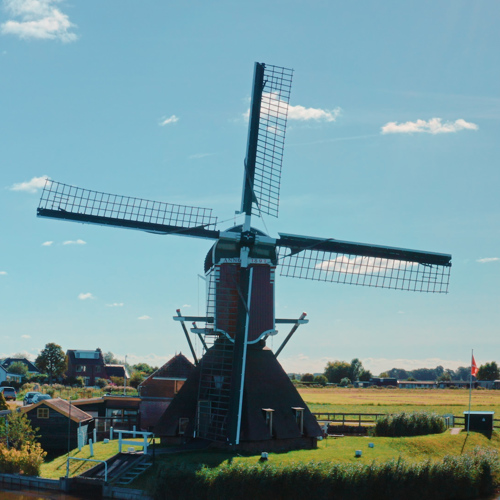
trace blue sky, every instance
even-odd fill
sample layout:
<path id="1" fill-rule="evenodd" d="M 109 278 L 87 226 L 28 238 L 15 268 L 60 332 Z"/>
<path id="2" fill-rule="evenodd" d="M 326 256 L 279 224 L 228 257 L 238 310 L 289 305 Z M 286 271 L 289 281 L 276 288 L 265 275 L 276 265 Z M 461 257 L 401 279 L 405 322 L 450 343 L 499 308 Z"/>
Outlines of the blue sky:
<path id="1" fill-rule="evenodd" d="M 361 1 L 150 2 L 43 0 L 0 0 L 0 354 L 4 356 L 24 350 L 33 357 L 48 342 L 58 342 L 64 349 L 101 347 L 129 360 L 161 364 L 178 351 L 189 352 L 179 324 L 171 320 L 179 306 L 185 314 L 204 314 L 204 284 L 199 277 L 210 242 L 35 218 L 42 177 L 94 190 L 214 209 L 223 230 L 239 220 L 233 213 L 239 209 L 249 101 L 254 60 L 295 69 L 281 186 L 280 216 L 254 224 L 273 236 L 285 232 L 453 254 L 451 283 L 448 295 L 421 294 L 282 278 L 277 279 L 277 317 L 297 317 L 305 310 L 311 323 L 300 328 L 280 357 L 286 371 L 322 371 L 327 360 L 359 358 L 376 373 L 395 366 L 405 368 L 468 365 L 472 347 L 478 364 L 500 359 L 499 339 L 500 311 L 500 108 L 499 3 L 483 1 Z M 287 332 L 283 328 L 270 345 L 276 349 Z"/>

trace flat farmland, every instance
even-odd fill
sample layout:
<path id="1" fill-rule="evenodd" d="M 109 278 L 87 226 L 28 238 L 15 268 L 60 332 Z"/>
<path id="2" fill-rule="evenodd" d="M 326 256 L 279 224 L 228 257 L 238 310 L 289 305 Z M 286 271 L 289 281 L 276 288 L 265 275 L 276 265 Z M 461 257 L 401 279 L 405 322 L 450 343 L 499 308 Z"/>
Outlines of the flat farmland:
<path id="1" fill-rule="evenodd" d="M 450 413 L 460 417 L 468 409 L 469 401 L 469 391 L 465 389 L 380 389 L 366 388 L 362 389 L 324 388 L 299 388 L 298 391 L 312 412 L 351 413 L 395 413 L 401 411 L 433 411 L 439 414 Z M 495 418 L 500 418 L 500 390 L 472 390 L 471 411 L 495 411 Z"/>

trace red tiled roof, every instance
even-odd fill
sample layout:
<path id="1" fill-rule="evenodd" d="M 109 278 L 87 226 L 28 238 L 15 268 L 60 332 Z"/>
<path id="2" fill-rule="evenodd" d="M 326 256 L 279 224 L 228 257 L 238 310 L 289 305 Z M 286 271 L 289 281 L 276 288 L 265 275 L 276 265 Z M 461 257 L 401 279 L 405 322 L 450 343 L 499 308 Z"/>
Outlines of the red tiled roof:
<path id="1" fill-rule="evenodd" d="M 168 378 L 185 380 L 193 371 L 195 367 L 181 352 L 172 358 L 166 363 L 142 382 L 139 386 L 146 385 L 151 379 L 158 378 Z"/>

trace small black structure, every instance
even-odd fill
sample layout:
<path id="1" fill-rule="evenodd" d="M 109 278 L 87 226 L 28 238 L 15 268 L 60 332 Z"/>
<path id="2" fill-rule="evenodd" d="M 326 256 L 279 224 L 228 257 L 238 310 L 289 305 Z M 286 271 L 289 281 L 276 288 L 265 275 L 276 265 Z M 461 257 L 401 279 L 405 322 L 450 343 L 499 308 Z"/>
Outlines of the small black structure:
<path id="1" fill-rule="evenodd" d="M 21 408 L 20 411 L 24 413 L 31 422 L 32 428 L 39 428 L 39 432 L 40 436 L 39 441 L 44 451 L 67 450 L 68 446 L 68 433 L 70 441 L 70 448 L 73 449 L 77 447 L 78 443 L 78 431 L 84 436 L 83 443 L 86 444 L 88 435 L 93 429 L 93 420 L 92 416 L 64 400 L 59 398 L 44 400 L 38 403 Z"/>
<path id="2" fill-rule="evenodd" d="M 494 411 L 464 411 L 464 427 L 465 429 L 469 428 L 470 431 L 489 432 L 493 432 L 493 425 Z"/>

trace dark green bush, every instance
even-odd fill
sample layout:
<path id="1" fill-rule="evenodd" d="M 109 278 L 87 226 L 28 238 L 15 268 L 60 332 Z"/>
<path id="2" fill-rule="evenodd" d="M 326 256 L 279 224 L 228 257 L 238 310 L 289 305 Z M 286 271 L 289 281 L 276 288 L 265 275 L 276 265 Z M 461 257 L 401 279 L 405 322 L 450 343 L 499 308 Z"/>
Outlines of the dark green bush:
<path id="1" fill-rule="evenodd" d="M 223 466 L 211 469 L 206 467 L 197 470 L 181 465 L 165 465 L 159 468 L 150 492 L 156 500 L 170 499 L 183 500 L 211 499 L 226 500 L 258 500 L 262 499 L 289 500 L 309 498 L 314 499 L 350 500 L 357 498 L 368 500 L 439 500 L 450 499 L 463 500 L 484 497 L 495 491 L 494 476 L 498 471 L 498 457 L 496 451 L 476 449 L 472 453 L 461 456 L 448 456 L 439 462 L 409 463 L 401 459 L 380 464 L 375 462 L 371 464 L 317 462 L 293 464 L 281 467 L 270 464 L 245 465 L 241 464 Z"/>
<path id="2" fill-rule="evenodd" d="M 445 431 L 446 427 L 443 417 L 436 413 L 426 412 L 401 412 L 391 415 L 387 415 L 378 419 L 376 423 L 374 433 L 376 436 L 395 437 L 403 437 L 424 435 L 441 433 Z"/>

